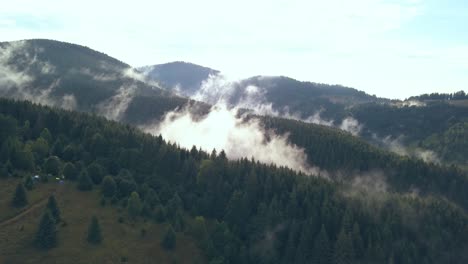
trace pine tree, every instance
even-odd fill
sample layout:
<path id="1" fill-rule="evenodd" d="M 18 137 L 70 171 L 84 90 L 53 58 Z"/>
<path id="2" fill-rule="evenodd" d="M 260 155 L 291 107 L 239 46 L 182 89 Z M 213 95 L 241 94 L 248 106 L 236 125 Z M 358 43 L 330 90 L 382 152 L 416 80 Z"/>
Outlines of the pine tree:
<path id="1" fill-rule="evenodd" d="M 22 183 L 19 183 L 15 191 L 12 201 L 12 205 L 15 207 L 24 207 L 28 202 L 27 200 L 26 191 Z"/>
<path id="2" fill-rule="evenodd" d="M 337 240 L 335 244 L 333 259 L 333 263 L 336 264 L 345 264 L 352 263 L 354 256 L 353 246 L 352 241 L 348 234 L 345 232 L 344 228 L 343 228 L 338 236 Z"/>
<path id="3" fill-rule="evenodd" d="M 156 208 L 155 215 L 154 214 L 155 220 L 159 223 L 165 222 L 166 218 L 165 210 L 162 205 L 158 205 Z"/>
<path id="4" fill-rule="evenodd" d="M 34 184 L 33 180 L 31 176 L 26 176 L 24 179 L 24 187 L 28 190 L 32 190 L 34 186 Z"/>
<path id="5" fill-rule="evenodd" d="M 112 176 L 109 175 L 105 177 L 104 178 L 101 184 L 101 190 L 104 196 L 107 197 L 111 197 L 115 195 L 116 193 L 117 187 L 116 183 L 112 177 Z"/>
<path id="6" fill-rule="evenodd" d="M 93 216 L 92 218 L 89 226 L 88 229 L 87 241 L 90 243 L 94 244 L 98 244 L 102 242 L 102 238 L 101 229 L 99 223 L 99 222 L 96 216 Z"/>
<path id="7" fill-rule="evenodd" d="M 313 262 L 311 263 L 318 264 L 326 264 L 330 263 L 331 255 L 331 253 L 330 242 L 324 225 L 323 224 L 319 233 L 315 239 L 313 247 Z"/>
<path id="8" fill-rule="evenodd" d="M 50 212 L 56 223 L 59 223 L 61 220 L 61 213 L 59 208 L 58 207 L 57 202 L 53 194 L 49 198 L 47 205 L 47 208 Z"/>
<path id="9" fill-rule="evenodd" d="M 167 250 L 171 250 L 175 248 L 176 244 L 176 235 L 171 225 L 167 228 L 167 229 L 161 242 L 161 246 L 165 249 Z"/>
<path id="10" fill-rule="evenodd" d="M 82 191 L 87 191 L 92 190 L 93 186 L 93 184 L 86 170 L 83 170 L 80 174 L 78 180 L 78 189 Z"/>
<path id="11" fill-rule="evenodd" d="M 50 210 L 46 210 L 40 221 L 39 227 L 36 236 L 35 242 L 37 247 L 44 249 L 49 249 L 54 247 L 57 245 L 56 230 L 55 223 L 54 219 L 49 211 Z"/>
<path id="12" fill-rule="evenodd" d="M 63 174 L 67 180 L 76 180 L 77 176 L 78 173 L 76 168 L 72 163 L 68 162 L 67 162 L 64 167 L 63 170 Z"/>
<path id="13" fill-rule="evenodd" d="M 141 212 L 142 208 L 142 203 L 140 198 L 137 192 L 132 192 L 128 200 L 128 204 L 127 207 L 129 215 L 133 218 L 137 217 Z"/>

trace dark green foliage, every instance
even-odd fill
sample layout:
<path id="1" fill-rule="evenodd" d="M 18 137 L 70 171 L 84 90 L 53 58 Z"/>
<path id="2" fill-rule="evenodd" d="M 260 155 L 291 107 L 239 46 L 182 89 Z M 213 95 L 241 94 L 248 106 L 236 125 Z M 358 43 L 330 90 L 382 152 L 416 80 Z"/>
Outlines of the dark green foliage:
<path id="1" fill-rule="evenodd" d="M 53 142 L 52 136 L 49 130 L 47 129 L 49 128 L 44 128 L 41 133 L 40 136 L 43 139 L 48 143 L 49 143 L 49 144 Z"/>
<path id="2" fill-rule="evenodd" d="M 75 165 L 71 164 L 73 163 L 67 162 L 64 166 L 63 170 L 63 174 L 65 178 L 65 179 L 70 180 L 76 180 L 78 177 L 78 171 L 75 166 Z"/>
<path id="3" fill-rule="evenodd" d="M 316 237 L 313 246 L 312 255 L 313 263 L 316 264 L 327 264 L 331 263 L 332 255 L 331 257 L 332 250 L 329 238 L 326 232 L 325 227 L 323 224 L 319 233 Z"/>
<path id="4" fill-rule="evenodd" d="M 14 207 L 23 207 L 27 205 L 28 203 L 27 198 L 26 191 L 22 183 L 19 183 L 16 188 L 11 202 Z"/>
<path id="5" fill-rule="evenodd" d="M 17 149 L 17 148 L 12 151 L 12 152 L 10 156 L 10 159 L 13 166 L 18 169 L 28 171 L 33 170 L 35 166 L 34 160 L 34 156 L 30 150 L 26 148 L 22 149 Z"/>
<path id="6" fill-rule="evenodd" d="M 53 217 L 56 224 L 60 222 L 61 220 L 61 213 L 54 195 L 51 195 L 48 200 L 47 206 L 47 210 L 50 212 L 52 217 Z"/>
<path id="7" fill-rule="evenodd" d="M 36 235 L 35 242 L 36 246 L 42 249 L 49 249 L 54 247 L 57 246 L 56 228 L 54 219 L 51 214 L 48 210 L 46 210 L 41 219 L 39 225 Z"/>
<path id="8" fill-rule="evenodd" d="M 0 127 L 3 129 L 0 129 L 0 142 L 5 142 L 6 139 L 11 136 L 15 136 L 17 132 L 17 122 L 14 118 L 0 114 Z"/>
<path id="9" fill-rule="evenodd" d="M 344 229 L 339 233 L 339 234 L 334 247 L 333 263 L 338 264 L 343 264 L 352 263 L 354 259 L 354 251 L 352 241 L 348 234 L 347 235 Z"/>
<path id="10" fill-rule="evenodd" d="M 105 177 L 104 178 L 101 184 L 101 190 L 104 196 L 107 197 L 112 197 L 116 194 L 117 186 L 112 176 L 109 175 Z"/>
<path id="11" fill-rule="evenodd" d="M 49 146 L 48 142 L 44 139 L 40 137 L 41 138 L 39 138 L 31 144 L 31 148 L 33 152 L 36 159 L 36 163 L 42 163 L 43 159 L 48 156 L 49 152 Z"/>
<path id="12" fill-rule="evenodd" d="M 159 223 L 161 223 L 165 221 L 166 219 L 166 215 L 164 207 L 161 206 L 163 205 L 160 205 L 156 207 L 154 216 L 156 221 Z"/>
<path id="13" fill-rule="evenodd" d="M 220 150 L 213 157 L 201 150 L 187 150 L 166 142 L 162 138 L 145 134 L 134 128 L 81 113 L 67 112 L 33 105 L 26 102 L 16 102 L 0 99 L 0 114 L 10 116 L 20 124 L 29 121 L 31 129 L 24 128 L 22 136 L 10 137 L 2 144 L 0 154 L 2 163 L 9 173 L 20 175 L 37 173 L 32 169 L 23 172 L 13 164 L 7 165 L 14 153 L 28 148 L 28 142 L 34 141 L 47 124 L 54 142 L 60 141 L 66 146 L 74 146 L 72 161 L 77 171 L 87 173 L 88 166 L 95 162 L 114 178 L 117 193 L 112 198 L 112 205 L 122 204 L 129 212 L 134 199 L 151 214 L 135 210 L 135 215 L 169 223 L 191 235 L 206 237 L 198 242 L 209 260 L 230 263 L 328 263 L 333 260 L 356 263 L 385 263 L 392 259 L 395 263 L 456 263 L 466 259 L 466 246 L 468 242 L 468 219 L 465 213 L 467 181 L 466 174 L 456 168 L 423 163 L 410 158 L 402 158 L 377 149 L 345 133 L 298 122 L 266 118 L 263 123 L 281 133 L 291 131 L 290 137 L 293 142 L 306 147 L 310 160 L 331 171 L 339 170 L 343 173 L 342 184 L 315 177 L 306 177 L 289 169 L 259 163 L 249 159 L 228 161 Z M 387 193 L 372 189 L 360 192 L 348 187 L 349 177 L 368 173 L 380 168 L 387 178 Z M 206 221 L 206 233 L 202 226 L 199 232 L 192 231 L 193 216 L 202 216 Z M 105 151 L 91 144 L 97 133 L 109 142 Z M 417 197 L 407 194 L 413 187 L 421 191 Z M 65 148 L 61 154 L 50 153 L 65 161 Z M 87 176 L 86 184 L 92 187 L 92 180 Z M 168 208 L 168 218 L 164 213 L 164 207 Z M 325 252 L 319 256 L 313 252 Z"/>
<path id="14" fill-rule="evenodd" d="M 138 217 L 136 216 L 140 215 L 142 208 L 142 203 L 140 198 L 137 192 L 132 192 L 129 198 L 128 197 L 127 210 L 129 215 L 133 218 Z"/>
<path id="15" fill-rule="evenodd" d="M 171 225 L 169 225 L 161 241 L 161 245 L 164 249 L 169 250 L 173 250 L 176 246 L 176 234 L 174 230 Z"/>
<path id="16" fill-rule="evenodd" d="M 88 166 L 87 170 L 88 174 L 91 178 L 94 184 L 99 185 L 102 181 L 103 178 L 105 174 L 105 170 L 102 166 L 95 162 Z"/>
<path id="17" fill-rule="evenodd" d="M 102 237 L 100 225 L 98 220 L 96 216 L 93 216 L 89 225 L 88 230 L 87 237 L 87 241 L 92 244 L 100 244 L 102 241 Z"/>
<path id="18" fill-rule="evenodd" d="M 61 166 L 61 162 L 59 158 L 55 156 L 52 156 L 47 159 L 46 160 L 44 166 L 44 171 L 48 174 L 50 174 L 54 176 L 55 177 L 59 175 Z"/>
<path id="19" fill-rule="evenodd" d="M 28 190 L 32 190 L 34 186 L 34 182 L 33 181 L 32 176 L 28 175 L 26 176 L 25 177 L 23 183 L 25 188 Z"/>
<path id="20" fill-rule="evenodd" d="M 88 191 L 92 189 L 93 188 L 93 184 L 91 179 L 88 174 L 86 170 L 82 170 L 78 178 L 78 183 L 77 188 L 82 191 Z"/>
<path id="21" fill-rule="evenodd" d="M 8 178 L 9 174 L 7 167 L 4 165 L 0 164 L 0 178 Z"/>

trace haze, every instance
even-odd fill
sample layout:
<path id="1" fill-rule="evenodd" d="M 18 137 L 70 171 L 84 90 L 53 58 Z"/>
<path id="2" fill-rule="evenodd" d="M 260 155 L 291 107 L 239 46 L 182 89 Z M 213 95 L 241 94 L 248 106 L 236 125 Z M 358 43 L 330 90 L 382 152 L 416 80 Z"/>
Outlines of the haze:
<path id="1" fill-rule="evenodd" d="M 465 28 L 468 23 L 468 5 L 462 1 L 395 0 L 391 1 L 369 0 L 345 1 L 338 0 L 324 1 L 214 1 L 210 0 L 190 1 L 92 1 L 86 0 L 78 2 L 49 0 L 40 2 L 20 0 L 2 3 L 0 14 L 0 41 L 35 38 L 48 38 L 85 45 L 107 53 L 134 66 L 140 66 L 181 60 L 195 63 L 217 69 L 233 79 L 259 75 L 284 75 L 301 80 L 349 86 L 383 97 L 402 98 L 423 93 L 464 91 L 468 85 L 468 35 Z"/>

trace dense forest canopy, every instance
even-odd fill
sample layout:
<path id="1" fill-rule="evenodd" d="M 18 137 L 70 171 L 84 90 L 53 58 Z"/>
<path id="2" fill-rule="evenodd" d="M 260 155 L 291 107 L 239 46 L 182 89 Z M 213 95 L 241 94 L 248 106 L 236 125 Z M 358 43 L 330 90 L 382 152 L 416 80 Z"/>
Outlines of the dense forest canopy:
<path id="1" fill-rule="evenodd" d="M 161 246 L 169 250 L 176 245 L 173 232 L 188 232 L 194 236 L 207 258 L 214 263 L 458 263 L 467 262 L 468 217 L 466 213 L 466 196 L 467 176 L 453 168 L 444 168 L 384 153 L 380 154 L 366 143 L 357 141 L 350 145 L 366 149 L 363 153 L 376 154 L 372 164 L 378 165 L 389 163 L 388 167 L 402 166 L 403 171 L 395 170 L 395 178 L 389 181 L 402 188 L 388 189 L 366 184 L 366 180 L 375 181 L 375 176 L 362 177 L 350 184 L 336 182 L 314 176 L 298 174 L 291 170 L 244 159 L 229 161 L 221 150 L 208 153 L 193 148 L 189 150 L 165 142 L 163 138 L 145 134 L 134 128 L 91 115 L 48 108 L 29 103 L 0 99 L 0 121 L 3 129 L 1 134 L 0 173 L 2 177 L 20 177 L 38 174 L 65 175 L 65 181 L 76 182 L 78 189 L 83 191 L 102 185 L 104 195 L 113 196 L 115 205 L 128 200 L 128 215 L 135 217 L 169 222 L 173 228 L 168 230 Z M 348 163 L 338 157 L 354 156 L 344 147 L 335 147 L 334 154 L 335 160 L 323 160 L 321 164 L 326 168 L 363 166 L 356 157 Z M 94 241 L 98 223 L 90 223 L 90 240 Z M 353 139 L 344 133 L 343 141 Z M 315 137 L 332 137 L 325 134 Z M 445 185 L 449 178 L 452 184 Z M 298 122 L 295 126 L 306 126 Z"/>

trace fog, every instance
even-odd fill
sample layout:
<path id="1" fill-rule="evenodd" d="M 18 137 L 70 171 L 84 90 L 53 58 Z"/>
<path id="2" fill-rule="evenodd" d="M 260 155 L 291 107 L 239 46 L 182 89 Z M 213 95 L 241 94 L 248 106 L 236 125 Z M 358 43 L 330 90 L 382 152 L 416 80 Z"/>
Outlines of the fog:
<path id="1" fill-rule="evenodd" d="M 144 130 L 156 135 L 160 134 L 169 141 L 176 142 L 181 146 L 186 148 L 190 148 L 194 145 L 208 151 L 215 149 L 219 151 L 224 150 L 228 158 L 233 159 L 238 159 L 244 157 L 248 158 L 253 157 L 257 160 L 268 164 L 273 163 L 279 166 L 286 166 L 295 170 L 310 174 L 319 174 L 320 170 L 307 164 L 307 156 L 302 148 L 290 143 L 287 135 L 278 135 L 271 131 L 265 130 L 257 119 L 245 119 L 237 114 L 237 109 L 227 109 L 226 106 L 218 104 L 212 108 L 209 114 L 201 118 L 194 118 L 188 109 L 169 112 L 160 123 L 143 127 Z"/>

